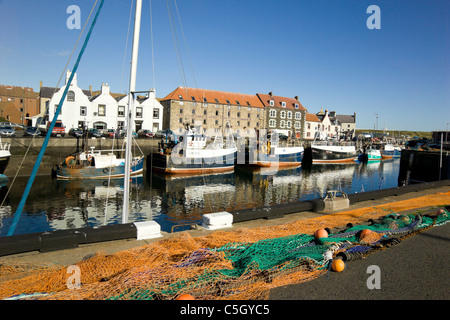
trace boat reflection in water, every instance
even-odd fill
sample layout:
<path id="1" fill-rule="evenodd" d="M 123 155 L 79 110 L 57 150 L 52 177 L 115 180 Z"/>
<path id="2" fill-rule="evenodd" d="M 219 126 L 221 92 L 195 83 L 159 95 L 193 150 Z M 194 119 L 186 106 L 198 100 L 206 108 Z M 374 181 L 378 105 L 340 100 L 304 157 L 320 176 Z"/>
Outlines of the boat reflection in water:
<path id="1" fill-rule="evenodd" d="M 340 190 L 349 194 L 398 186 L 399 159 L 392 159 L 368 163 L 334 164 L 313 164 L 309 170 L 301 167 L 271 170 L 271 168 L 244 166 L 237 166 L 233 172 L 204 175 L 184 176 L 161 174 L 149 171 L 142 177 L 132 179 L 129 222 L 154 220 L 160 224 L 162 231 L 169 232 L 175 226 L 201 223 L 202 214 L 214 212 L 240 210 L 249 208 L 269 206 L 303 200 L 315 199 L 324 196 L 329 189 Z M 51 177 L 43 176 L 36 180 L 37 185 L 31 190 L 29 203 L 25 207 L 26 214 L 22 216 L 18 234 L 121 223 L 123 179 L 107 180 L 98 181 L 90 180 L 66 181 L 52 180 Z M 4 236 L 11 222 L 11 212 L 15 212 L 20 200 L 20 185 L 25 183 L 27 177 L 19 177 L 10 192 L 4 207 L 0 207 L 0 215 L 3 216 L 0 236 Z M 183 231 L 182 227 L 174 231 Z"/>

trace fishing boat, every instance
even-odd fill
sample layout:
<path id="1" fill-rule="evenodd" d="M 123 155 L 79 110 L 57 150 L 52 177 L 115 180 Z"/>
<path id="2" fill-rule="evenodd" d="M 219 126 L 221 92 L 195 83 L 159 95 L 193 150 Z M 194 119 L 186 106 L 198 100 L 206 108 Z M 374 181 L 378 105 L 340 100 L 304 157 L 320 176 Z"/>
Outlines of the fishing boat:
<path id="1" fill-rule="evenodd" d="M 57 179 L 66 179 L 70 180 L 77 179 L 110 179 L 125 178 L 125 158 L 118 158 L 114 152 L 115 150 L 100 150 L 96 151 L 92 147 L 91 150 L 78 152 L 69 156 L 62 162 L 56 165 L 54 170 Z M 144 156 L 134 157 L 132 160 L 130 176 L 142 176 L 144 160 Z"/>
<path id="2" fill-rule="evenodd" d="M 382 159 L 381 151 L 373 148 L 367 148 L 364 153 L 360 154 L 357 159 L 357 161 L 363 162 L 374 161 L 378 161 Z"/>
<path id="3" fill-rule="evenodd" d="M 208 137 L 197 132 L 201 131 L 188 127 L 184 134 L 178 138 L 173 134 L 173 140 L 168 141 L 163 139 L 158 146 L 158 152 L 152 152 L 147 157 L 147 170 L 150 171 L 154 170 L 160 172 L 175 174 L 204 174 L 233 171 L 235 165 L 237 153 L 237 149 L 233 142 L 224 144 L 223 137 L 219 132 L 215 137 L 212 142 L 208 144 Z"/>
<path id="4" fill-rule="evenodd" d="M 304 146 L 285 146 L 279 145 L 278 141 L 269 141 L 271 142 L 264 143 L 256 150 L 253 152 L 247 150 L 245 158 L 245 163 L 251 165 L 255 165 L 261 167 L 270 167 L 274 166 L 281 167 L 293 167 L 301 165 L 304 153 Z"/>
<path id="5" fill-rule="evenodd" d="M 312 144 L 311 147 L 312 155 L 312 159 L 313 163 L 341 163 L 352 162 L 358 157 L 356 149 L 354 145 L 330 145 Z"/>
<path id="6" fill-rule="evenodd" d="M 385 144 L 383 149 L 381 151 L 382 158 L 385 159 L 397 158 L 401 156 L 401 147 L 395 146 L 392 144 Z"/>
<path id="7" fill-rule="evenodd" d="M 3 143 L 0 137 L 0 175 L 3 175 L 9 163 L 11 157 L 10 148 L 10 143 Z"/>

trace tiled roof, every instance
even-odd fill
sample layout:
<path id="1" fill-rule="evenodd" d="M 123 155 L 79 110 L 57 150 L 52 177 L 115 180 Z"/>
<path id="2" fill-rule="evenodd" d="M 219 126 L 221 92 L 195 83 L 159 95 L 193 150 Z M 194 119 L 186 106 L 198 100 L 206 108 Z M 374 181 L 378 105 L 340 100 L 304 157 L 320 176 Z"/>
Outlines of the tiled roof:
<path id="1" fill-rule="evenodd" d="M 21 87 L 6 85 L 0 85 L 0 96 L 4 96 L 22 98 L 37 98 L 39 94 L 36 92 L 34 92 L 32 88 L 25 87 Z"/>
<path id="2" fill-rule="evenodd" d="M 306 113 L 305 119 L 306 121 L 315 122 L 320 122 L 320 120 L 317 116 L 316 114 L 308 113 Z"/>
<path id="3" fill-rule="evenodd" d="M 306 111 L 306 110 L 298 100 L 298 99 L 294 98 L 284 97 L 271 95 L 269 94 L 263 94 L 257 93 L 258 96 L 264 105 L 266 107 L 270 107 L 270 100 L 274 100 L 274 106 L 280 108 L 282 107 L 282 102 L 286 102 L 286 106 L 285 108 L 289 109 L 293 109 L 297 110 Z M 294 108 L 296 104 L 298 104 L 298 108 Z"/>
<path id="4" fill-rule="evenodd" d="M 353 115 L 336 115 L 336 118 L 340 121 L 338 122 L 345 123 L 355 123 L 355 116 Z"/>
<path id="5" fill-rule="evenodd" d="M 242 106 L 246 107 L 250 106 L 255 107 L 264 107 L 260 100 L 256 95 L 237 93 L 226 92 L 213 90 L 179 87 L 160 100 L 162 101 L 171 100 L 178 100 L 195 102 L 206 103 L 211 103 L 226 104 Z"/>

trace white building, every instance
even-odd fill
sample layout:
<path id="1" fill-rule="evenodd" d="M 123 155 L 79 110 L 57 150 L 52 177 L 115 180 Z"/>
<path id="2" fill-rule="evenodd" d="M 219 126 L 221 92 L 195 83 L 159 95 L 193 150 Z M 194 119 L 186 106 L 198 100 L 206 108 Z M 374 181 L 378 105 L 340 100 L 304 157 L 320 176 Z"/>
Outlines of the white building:
<path id="1" fill-rule="evenodd" d="M 88 95 L 88 91 L 84 91 L 79 88 L 77 84 L 77 78 L 75 74 L 57 120 L 61 120 L 67 131 L 73 128 L 81 127 L 84 123 L 88 128 L 105 129 L 124 129 L 125 125 L 125 119 L 128 102 L 128 96 L 124 95 L 114 98 L 110 91 L 109 85 L 105 83 L 102 84 L 100 93 L 93 96 Z M 141 129 L 148 129 L 153 131 L 162 130 L 162 125 L 163 107 L 156 98 L 153 88 L 146 97 L 135 101 L 132 121 L 133 125 L 132 130 L 137 131 Z M 48 111 L 48 120 L 52 120 L 61 98 L 69 79 L 71 72 L 67 70 L 65 85 L 56 92 L 49 101 L 46 102 Z"/>

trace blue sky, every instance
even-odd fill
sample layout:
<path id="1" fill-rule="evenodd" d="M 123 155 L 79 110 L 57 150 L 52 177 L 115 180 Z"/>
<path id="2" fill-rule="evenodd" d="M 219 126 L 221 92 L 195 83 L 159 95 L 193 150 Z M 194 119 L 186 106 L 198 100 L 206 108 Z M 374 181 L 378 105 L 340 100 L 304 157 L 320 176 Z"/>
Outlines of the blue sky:
<path id="1" fill-rule="evenodd" d="M 181 30 L 175 11 L 173 23 L 175 27 L 187 82 L 182 79 L 169 20 L 166 0 L 152 0 L 154 40 L 155 82 L 153 75 L 149 0 L 143 0 L 141 39 L 138 65 L 137 90 L 147 90 L 154 87 L 158 97 L 163 97 L 180 85 L 216 90 L 253 94 L 272 92 L 276 95 L 292 97 L 298 96 L 301 103 L 313 114 L 322 109 L 336 110 L 338 114 L 357 114 L 357 128 L 373 128 L 378 114 L 378 128 L 428 131 L 445 129 L 450 120 L 450 1 L 446 0 L 236 0 L 176 0 L 183 26 Z M 83 26 L 95 0 L 0 0 L 0 84 L 28 86 L 38 90 L 40 80 L 46 86 L 55 86 L 62 72 L 81 30 L 71 30 L 66 27 L 68 5 L 78 5 L 81 10 L 81 22 Z M 108 82 L 113 92 L 125 92 L 128 86 L 131 34 L 128 40 L 128 49 L 125 55 L 131 0 L 106 0 L 101 14 L 77 73 L 79 87 L 98 90 L 103 82 Z M 381 29 L 369 30 L 365 24 L 370 15 L 366 11 L 371 4 L 379 6 L 381 13 Z M 68 66 L 72 69 L 81 46 L 81 42 Z M 175 8 L 174 0 L 170 0 L 171 8 Z M 182 29 L 186 38 L 187 49 L 183 38 Z"/>

